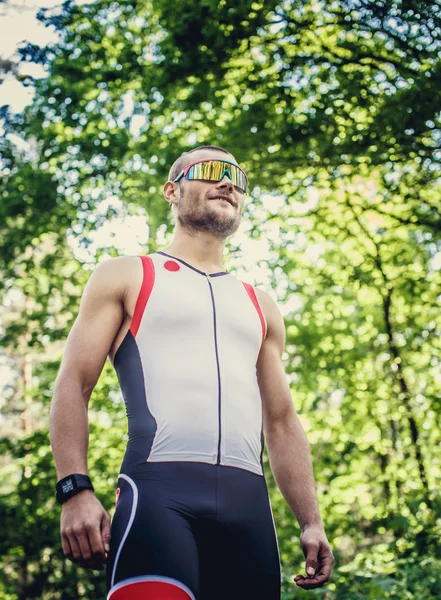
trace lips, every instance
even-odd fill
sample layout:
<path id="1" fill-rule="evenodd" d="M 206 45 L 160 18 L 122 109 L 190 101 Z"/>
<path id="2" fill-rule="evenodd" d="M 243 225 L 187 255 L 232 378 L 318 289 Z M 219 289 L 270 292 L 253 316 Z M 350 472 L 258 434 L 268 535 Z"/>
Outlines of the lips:
<path id="1" fill-rule="evenodd" d="M 213 200 L 216 199 L 222 199 L 226 200 L 233 206 L 235 206 L 235 204 L 231 197 L 229 197 L 224 195 L 218 194 L 215 196 L 213 196 L 209 198 Z"/>

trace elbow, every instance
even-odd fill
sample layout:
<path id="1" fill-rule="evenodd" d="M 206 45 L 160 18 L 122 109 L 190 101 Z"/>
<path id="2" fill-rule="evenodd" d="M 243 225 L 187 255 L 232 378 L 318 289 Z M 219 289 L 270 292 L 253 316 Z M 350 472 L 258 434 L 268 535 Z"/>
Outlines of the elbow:
<path id="1" fill-rule="evenodd" d="M 290 432 L 302 427 L 299 420 L 292 403 L 290 403 L 283 410 L 270 414 L 264 414 L 263 423 L 263 428 L 265 437 L 268 438 L 280 435 L 289 435 Z"/>

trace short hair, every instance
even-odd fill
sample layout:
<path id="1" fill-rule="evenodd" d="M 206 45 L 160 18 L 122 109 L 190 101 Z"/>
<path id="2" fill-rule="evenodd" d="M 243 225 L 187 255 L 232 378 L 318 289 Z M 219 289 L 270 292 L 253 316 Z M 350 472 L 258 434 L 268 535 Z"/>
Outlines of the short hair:
<path id="1" fill-rule="evenodd" d="M 182 171 L 186 156 L 189 154 L 199 150 L 217 150 L 225 153 L 231 156 L 236 160 L 230 152 L 223 148 L 217 146 L 211 145 L 206 145 L 193 148 L 192 150 L 182 153 L 180 157 L 174 162 L 169 172 L 168 180 L 173 182 L 179 174 Z"/>

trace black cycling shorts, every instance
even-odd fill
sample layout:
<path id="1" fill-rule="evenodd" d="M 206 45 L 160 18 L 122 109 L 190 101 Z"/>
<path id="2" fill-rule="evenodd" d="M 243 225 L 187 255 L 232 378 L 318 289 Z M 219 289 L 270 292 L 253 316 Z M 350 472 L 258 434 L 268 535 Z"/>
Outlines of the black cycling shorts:
<path id="1" fill-rule="evenodd" d="M 280 600 L 281 574 L 275 527 L 264 477 L 239 468 L 192 462 L 144 462 L 131 472 L 120 473 L 118 484 L 119 495 L 111 529 L 111 540 L 107 568 L 108 600 Z"/>

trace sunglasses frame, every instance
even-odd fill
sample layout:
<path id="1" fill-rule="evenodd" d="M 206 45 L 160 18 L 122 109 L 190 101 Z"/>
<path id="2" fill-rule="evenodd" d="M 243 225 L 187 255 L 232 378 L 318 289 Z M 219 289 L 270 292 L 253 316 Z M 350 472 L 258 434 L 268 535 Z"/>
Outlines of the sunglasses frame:
<path id="1" fill-rule="evenodd" d="M 249 183 L 248 178 L 244 170 L 236 163 L 227 160 L 216 158 L 218 159 L 206 159 L 200 160 L 186 166 L 178 175 L 173 182 L 178 182 L 182 177 L 186 178 L 188 172 L 191 167 L 200 163 L 205 162 L 213 162 L 215 161 L 224 162 L 232 165 L 239 169 L 243 174 L 245 176 L 247 188 L 246 190 L 241 190 L 244 194 L 248 194 Z M 211 180 L 199 179 L 202 181 L 217 181 L 215 180 Z M 234 187 L 239 187 L 238 185 Z"/>

